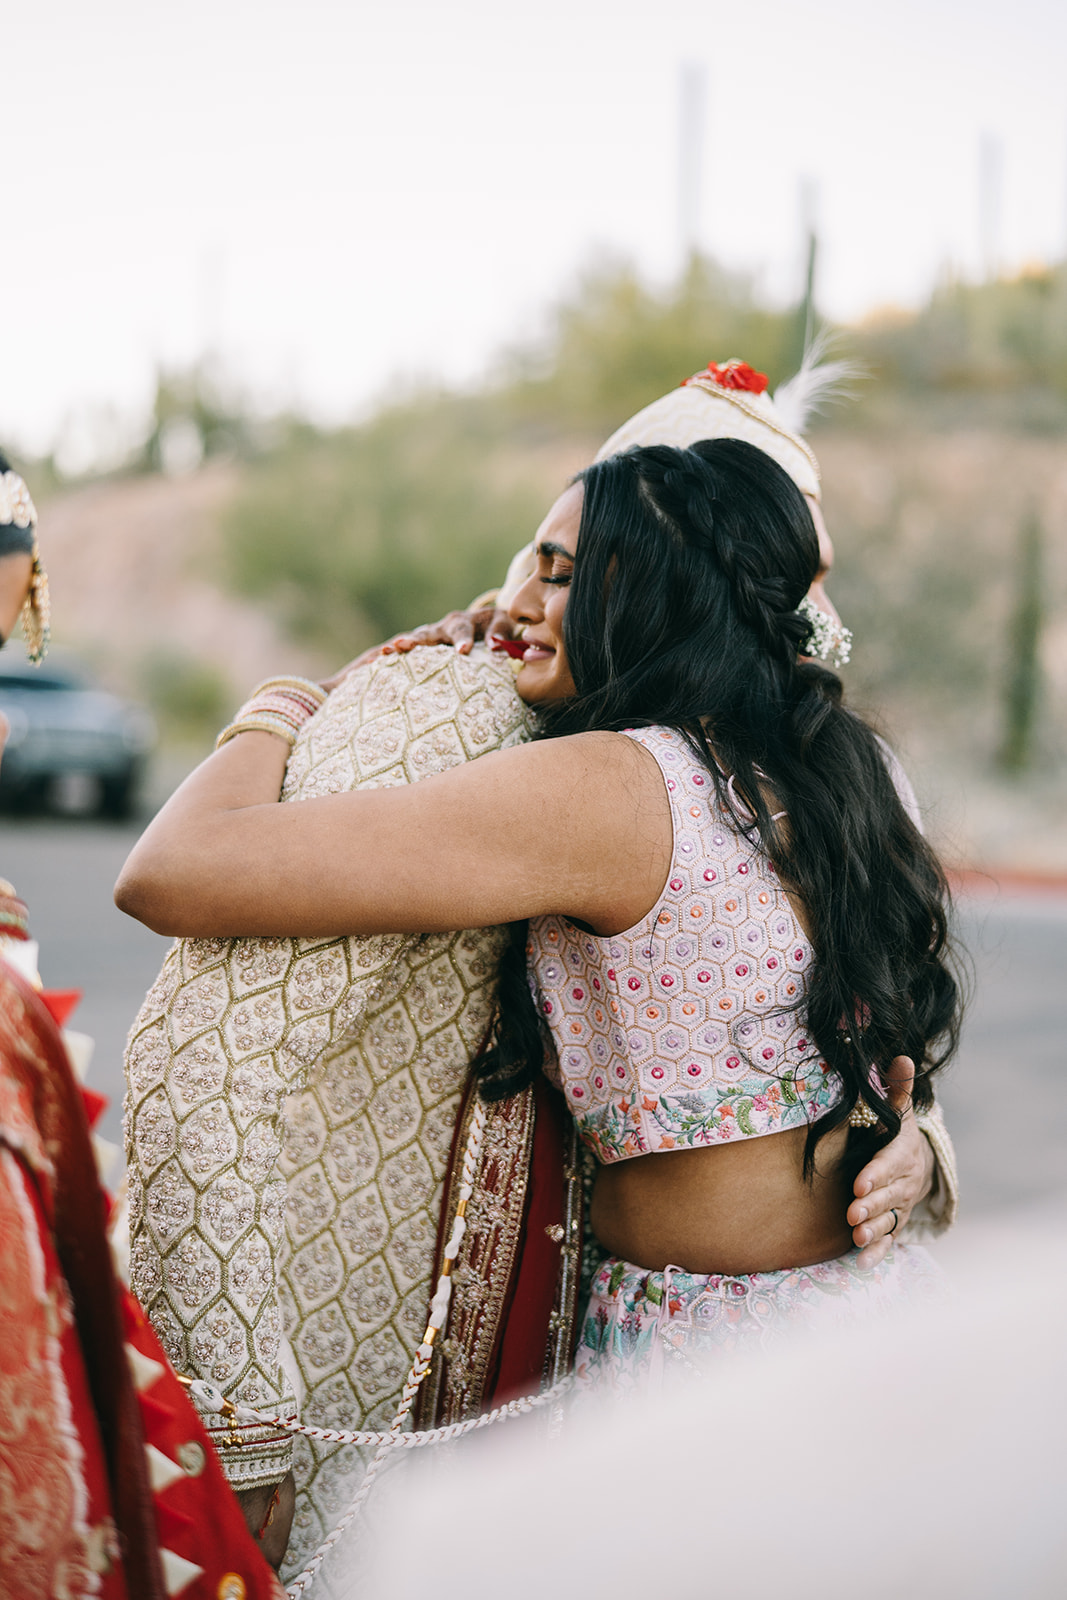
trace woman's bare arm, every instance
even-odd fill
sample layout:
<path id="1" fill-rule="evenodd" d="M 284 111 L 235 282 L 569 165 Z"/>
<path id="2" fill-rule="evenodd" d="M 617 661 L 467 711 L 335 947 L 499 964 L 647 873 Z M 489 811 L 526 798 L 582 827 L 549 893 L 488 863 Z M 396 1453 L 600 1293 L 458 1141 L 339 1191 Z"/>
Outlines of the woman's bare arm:
<path id="1" fill-rule="evenodd" d="M 159 932 L 188 937 L 251 935 L 316 936 L 381 932 L 430 932 L 491 925 L 546 912 L 562 912 L 606 934 L 633 925 L 655 905 L 669 869 L 672 845 L 671 815 L 661 775 L 651 755 L 622 736 L 598 733 L 532 744 L 496 753 L 409 786 L 349 793 L 285 805 L 278 804 L 288 749 L 285 741 L 269 733 L 247 732 L 232 740 L 191 775 L 149 826 L 124 867 L 114 894 L 120 908 Z"/>

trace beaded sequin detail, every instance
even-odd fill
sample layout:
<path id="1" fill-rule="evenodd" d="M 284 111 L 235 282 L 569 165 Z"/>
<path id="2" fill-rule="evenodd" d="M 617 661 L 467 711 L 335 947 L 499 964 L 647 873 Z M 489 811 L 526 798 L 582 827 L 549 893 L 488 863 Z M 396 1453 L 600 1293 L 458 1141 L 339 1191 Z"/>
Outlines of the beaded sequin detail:
<path id="1" fill-rule="evenodd" d="M 676 731 L 652 726 L 629 734 L 653 754 L 664 776 L 675 829 L 670 875 L 659 902 L 642 922 L 623 934 L 603 939 L 580 931 L 561 917 L 542 917 L 531 922 L 531 961 L 540 1007 L 557 1046 L 559 1083 L 584 1138 L 602 1162 L 773 1133 L 815 1121 L 834 1105 L 841 1083 L 820 1058 L 803 1021 L 806 976 L 813 954 L 769 860 L 717 801 L 713 780 Z"/>
<path id="2" fill-rule="evenodd" d="M 934 1304 L 946 1294 L 942 1273 L 924 1248 L 899 1242 L 874 1269 L 860 1264 L 858 1252 L 805 1267 L 742 1275 L 696 1275 L 673 1268 L 651 1272 L 610 1256 L 602 1263 L 593 1280 L 576 1353 L 575 1368 L 580 1387 L 628 1396 L 654 1381 L 658 1365 L 665 1377 L 673 1373 L 687 1379 L 754 1348 L 767 1350 L 796 1338 L 890 1319 L 914 1302 Z"/>

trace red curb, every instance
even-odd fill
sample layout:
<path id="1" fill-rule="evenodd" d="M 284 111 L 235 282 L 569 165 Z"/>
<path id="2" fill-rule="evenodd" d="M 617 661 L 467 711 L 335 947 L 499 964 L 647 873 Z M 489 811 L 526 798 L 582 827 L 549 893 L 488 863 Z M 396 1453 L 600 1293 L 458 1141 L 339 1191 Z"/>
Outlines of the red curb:
<path id="1" fill-rule="evenodd" d="M 1055 895 L 1067 895 L 1067 874 L 1057 873 L 1047 873 L 992 867 L 985 869 L 970 867 L 964 868 L 948 869 L 946 874 L 953 889 L 960 892 L 1002 890 L 1019 890 Z"/>

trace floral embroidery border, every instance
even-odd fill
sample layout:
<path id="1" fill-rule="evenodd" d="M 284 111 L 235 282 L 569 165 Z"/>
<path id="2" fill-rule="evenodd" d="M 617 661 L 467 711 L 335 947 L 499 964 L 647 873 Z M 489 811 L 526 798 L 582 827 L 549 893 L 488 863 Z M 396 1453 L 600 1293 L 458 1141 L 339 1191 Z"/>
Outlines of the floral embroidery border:
<path id="1" fill-rule="evenodd" d="M 467 1214 L 468 1226 L 453 1275 L 454 1285 L 448 1332 L 421 1394 L 417 1418 L 420 1426 L 450 1423 L 477 1413 L 482 1408 L 505 1309 L 511 1291 L 524 1217 L 530 1169 L 535 1110 L 532 1088 L 494 1105 L 489 1110 L 481 1163 Z M 447 1182 L 443 1213 L 450 1225 L 455 1215 L 461 1172 L 461 1158 L 477 1096 L 476 1086 L 471 1082 L 457 1126 L 457 1136 Z M 442 1258 L 439 1244 L 434 1281 Z"/>

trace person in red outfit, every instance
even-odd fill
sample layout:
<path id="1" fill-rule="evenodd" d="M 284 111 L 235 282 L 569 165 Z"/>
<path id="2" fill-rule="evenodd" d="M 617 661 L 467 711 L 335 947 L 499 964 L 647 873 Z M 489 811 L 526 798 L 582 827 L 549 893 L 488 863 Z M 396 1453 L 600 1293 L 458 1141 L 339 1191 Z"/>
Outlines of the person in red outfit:
<path id="1" fill-rule="evenodd" d="M 80 1089 L 60 1029 L 77 996 L 48 994 L 40 986 L 26 908 L 9 883 L 0 879 L 0 1299 L 0 1595 L 12 1600 L 165 1600 L 278 1600 L 283 1591 L 226 1483 L 211 1443 L 143 1314 L 116 1276 L 106 1233 L 109 1203 L 96 1172 L 87 1100 L 98 1117 L 104 1102 Z M 0 457 L 0 533 L 13 527 L 16 535 L 0 548 L 0 639 L 6 639 L 21 612 L 25 633 L 42 615 L 25 604 L 44 589 L 35 536 L 36 515 L 23 482 Z M 0 753 L 8 730 L 0 716 Z M 46 625 L 36 639 L 47 644 Z"/>

